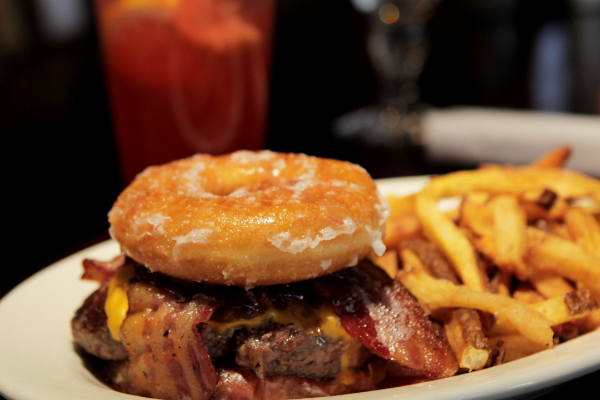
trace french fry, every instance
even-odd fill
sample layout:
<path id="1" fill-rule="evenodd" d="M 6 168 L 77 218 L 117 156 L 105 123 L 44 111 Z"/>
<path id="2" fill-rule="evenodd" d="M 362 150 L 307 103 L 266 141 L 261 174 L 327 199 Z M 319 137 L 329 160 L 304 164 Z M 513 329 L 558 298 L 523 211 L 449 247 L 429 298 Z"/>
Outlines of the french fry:
<path id="1" fill-rule="evenodd" d="M 417 271 L 421 273 L 431 275 L 431 271 L 426 267 L 418 256 L 414 253 L 412 249 L 406 248 L 402 248 L 400 251 L 400 259 L 402 260 L 403 270 L 410 272 Z"/>
<path id="2" fill-rule="evenodd" d="M 386 235 L 384 239 L 384 243 L 388 249 L 396 246 L 401 241 L 407 238 L 419 235 L 421 231 L 421 224 L 415 210 L 415 201 L 416 195 L 410 195 L 404 197 L 390 196 L 386 198 L 391 208 L 391 212 L 386 225 Z"/>
<path id="3" fill-rule="evenodd" d="M 543 350 L 545 350 L 546 347 L 520 334 L 514 334 L 495 336 L 489 339 L 492 341 L 502 340 L 505 344 L 504 358 L 503 362 L 505 363 L 516 360 Z"/>
<path id="4" fill-rule="evenodd" d="M 458 221 L 460 217 L 460 209 L 456 208 L 455 209 L 451 209 L 444 212 L 444 213 L 450 220 L 454 221 Z"/>
<path id="5" fill-rule="evenodd" d="M 495 324 L 491 328 L 486 330 L 485 333 L 489 338 L 494 336 L 503 335 L 507 335 L 518 334 L 519 332 L 509 320 L 504 316 L 501 315 L 496 318 Z"/>
<path id="6" fill-rule="evenodd" d="M 397 273 L 396 279 L 400 273 L 405 272 L 410 272 L 408 273 L 416 272 L 422 274 L 430 275 L 432 273 L 428 269 L 422 262 L 416 254 L 410 249 L 406 248 L 402 248 L 400 251 L 400 259 L 402 263 L 402 270 Z M 426 304 L 424 304 L 421 300 L 417 298 L 421 306 L 425 311 L 429 315 L 438 314 L 438 310 L 432 309 Z M 441 310 L 440 314 L 444 315 L 446 314 L 446 310 Z"/>
<path id="7" fill-rule="evenodd" d="M 600 309 L 594 311 L 586 318 L 584 320 L 580 326 L 580 331 L 581 333 L 585 333 L 590 332 L 600 327 Z"/>
<path id="8" fill-rule="evenodd" d="M 587 251 L 600 257 L 600 224 L 592 215 L 588 214 L 581 210 L 576 208 L 572 208 L 566 213 L 565 220 L 565 224 L 570 235 L 574 241 Z"/>
<path id="9" fill-rule="evenodd" d="M 479 237 L 492 237 L 494 233 L 494 216 L 491 208 L 476 201 L 471 201 L 472 198 L 466 197 L 461 204 L 461 210 L 459 224 L 469 229 Z"/>
<path id="10" fill-rule="evenodd" d="M 526 261 L 535 269 L 548 272 L 555 273 L 582 284 L 590 290 L 594 298 L 600 299 L 600 257 L 594 255 L 588 252 L 578 245 L 570 241 L 529 226 L 527 229 L 528 241 L 528 250 L 526 256 Z"/>
<path id="11" fill-rule="evenodd" d="M 555 148 L 549 152 L 545 154 L 530 164 L 531 165 L 537 167 L 543 168 L 556 167 L 563 167 L 569 158 L 571 154 L 571 147 L 567 146 L 561 146 Z"/>
<path id="12" fill-rule="evenodd" d="M 462 368 L 472 371 L 521 358 L 600 327 L 600 181 L 563 168 L 571 149 L 565 146 L 554 149 L 527 166 L 489 164 L 472 171 L 465 171 L 434 177 L 421 192 L 406 199 L 398 200 L 397 216 L 406 216 L 404 227 L 393 221 L 387 228 L 402 233 L 391 240 L 404 267 L 395 276 L 417 299 L 432 319 L 442 324 L 445 335 Z M 442 213 L 447 200 L 460 199 L 460 208 Z"/>
<path id="13" fill-rule="evenodd" d="M 486 364 L 491 351 L 487 339 L 483 334 L 480 319 L 476 310 L 460 308 L 452 312 L 450 321 L 444 325 L 446 336 L 451 347 L 457 358 L 460 367 L 470 371 L 482 369 Z"/>
<path id="14" fill-rule="evenodd" d="M 564 224 L 554 223 L 550 222 L 546 231 L 564 239 L 571 240 L 572 240 L 567 228 Z"/>
<path id="15" fill-rule="evenodd" d="M 561 324 L 570 323 L 575 323 L 580 320 L 584 325 L 587 320 L 591 319 L 588 326 L 591 330 L 595 329 L 594 322 L 598 308 L 598 303 L 590 296 L 589 291 L 585 290 L 575 290 L 569 293 L 539 302 L 526 304 L 530 309 L 534 310 L 543 315 L 550 321 L 552 327 L 560 332 L 562 328 Z M 519 329 L 504 315 L 500 315 L 491 329 L 485 332 L 490 336 L 507 335 L 511 335 L 519 333 Z M 600 325 L 600 320 L 597 321 Z"/>
<path id="16" fill-rule="evenodd" d="M 501 365 L 504 361 L 506 350 L 506 342 L 499 338 L 495 338 L 489 341 L 492 351 L 489 357 L 485 367 Z"/>
<path id="17" fill-rule="evenodd" d="M 575 199 L 570 202 L 571 207 L 577 208 L 589 214 L 595 215 L 596 219 L 600 218 L 600 201 L 597 200 L 590 197 L 583 197 Z"/>
<path id="18" fill-rule="evenodd" d="M 521 205 L 525 211 L 528 221 L 531 222 L 540 219 L 548 221 L 562 221 L 566 213 L 570 208 L 569 204 L 565 199 L 560 197 L 554 192 L 546 188 L 524 191 L 520 196 Z"/>
<path id="19" fill-rule="evenodd" d="M 465 201 L 481 205 L 484 205 L 488 203 L 490 199 L 490 194 L 485 192 L 486 191 L 480 191 L 476 192 L 470 192 L 465 195 L 463 199 Z"/>
<path id="20" fill-rule="evenodd" d="M 445 197 L 464 196 L 473 192 L 484 192 L 494 194 L 502 193 L 517 194 L 522 190 L 517 179 L 510 175 L 501 167 L 490 167 L 488 168 L 469 171 L 460 171 L 432 178 L 428 186 L 430 195 L 436 199 L 440 199 Z"/>
<path id="21" fill-rule="evenodd" d="M 503 317 L 522 334 L 533 341 L 548 347 L 552 347 L 553 332 L 551 328 L 552 322 L 541 313 L 511 298 L 497 294 L 480 292 L 463 285 L 455 285 L 446 280 L 436 279 L 422 273 L 416 272 L 408 273 L 401 270 L 396 277 L 410 292 L 422 302 L 431 307 L 460 308 L 470 308 L 492 313 L 497 317 Z"/>
<path id="22" fill-rule="evenodd" d="M 472 231 L 463 229 L 462 231 L 465 236 L 469 240 L 476 251 L 486 258 L 491 260 L 495 259 L 496 251 L 495 241 L 493 235 L 489 236 L 483 236 L 479 237 L 475 235 Z"/>
<path id="23" fill-rule="evenodd" d="M 530 224 L 531 226 L 566 239 L 571 240 L 571 237 L 566 227 L 563 223 L 556 222 L 540 219 L 539 219 Z"/>
<path id="24" fill-rule="evenodd" d="M 495 248 L 496 252 L 494 260 L 497 266 L 510 272 L 515 274 L 520 280 L 526 280 L 530 273 L 529 269 L 523 260 L 523 255 L 526 249 L 526 217 L 523 211 L 519 206 L 517 199 L 511 196 L 502 195 L 494 197 L 491 201 L 490 206 L 493 212 Z"/>
<path id="25" fill-rule="evenodd" d="M 398 265 L 398 254 L 394 249 L 386 251 L 382 256 L 373 256 L 374 263 L 384 270 L 391 278 L 394 278 L 397 273 L 399 268 Z"/>
<path id="26" fill-rule="evenodd" d="M 519 301 L 524 304 L 531 304 L 546 300 L 545 298 L 531 287 L 522 283 L 514 290 L 512 294 L 512 298 Z"/>
<path id="27" fill-rule="evenodd" d="M 456 274 L 452 268 L 448 263 L 441 252 L 437 249 L 435 245 L 419 237 L 414 237 L 403 241 L 399 244 L 401 249 L 409 249 L 417 256 L 431 275 L 437 278 L 446 279 L 456 284 L 460 283 Z"/>
<path id="28" fill-rule="evenodd" d="M 587 289 L 575 290 L 562 296 L 554 297 L 550 299 L 529 305 L 530 307 L 546 316 L 552 322 L 552 326 L 575 320 L 590 315 L 592 311 L 598 309 L 598 304 L 591 296 Z"/>
<path id="29" fill-rule="evenodd" d="M 508 194 L 518 196 L 526 189 L 530 190 L 542 190 L 547 189 L 556 193 L 559 197 L 567 199 L 590 196 L 596 200 L 600 200 L 600 181 L 577 172 L 554 168 L 530 166 L 521 167 L 505 166 L 494 166 L 486 168 L 469 171 L 462 171 L 432 178 L 428 187 L 433 197 L 439 199 L 444 197 L 463 196 L 471 192 L 485 191 L 491 194 Z"/>
<path id="30" fill-rule="evenodd" d="M 480 270 L 477 261 L 474 249 L 467 238 L 462 234 L 460 230 L 448 217 L 438 210 L 436 200 L 429 195 L 426 188 L 417 196 L 416 203 L 416 210 L 423 227 L 425 234 L 436 244 L 437 244 L 447 258 L 465 285 L 479 291 L 485 291 L 488 285 L 487 278 Z"/>
<path id="31" fill-rule="evenodd" d="M 533 285 L 540 294 L 547 298 L 555 297 L 564 295 L 574 290 L 573 286 L 567 282 L 564 278 L 554 273 L 550 273 L 541 271 L 532 271 L 528 281 Z"/>
<path id="32" fill-rule="evenodd" d="M 541 189 L 548 189 L 556 193 L 558 197 L 567 199 L 590 196 L 596 199 L 600 199 L 600 181 L 577 172 L 555 168 L 522 167 L 518 174 L 518 179 L 524 187 L 529 187 Z"/>

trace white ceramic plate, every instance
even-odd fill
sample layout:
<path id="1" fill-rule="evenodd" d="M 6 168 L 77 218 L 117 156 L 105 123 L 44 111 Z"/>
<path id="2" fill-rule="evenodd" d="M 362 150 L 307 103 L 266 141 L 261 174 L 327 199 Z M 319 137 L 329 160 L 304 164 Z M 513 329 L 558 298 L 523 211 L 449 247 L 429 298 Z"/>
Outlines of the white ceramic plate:
<path id="1" fill-rule="evenodd" d="M 75 254 L 43 270 L 20 285 L 0 301 L 0 393 L 10 400 L 84 400 L 88 399 L 117 400 L 131 399 L 135 397 L 113 391 L 100 382 L 84 367 L 81 359 L 74 351 L 70 330 L 70 319 L 82 302 L 98 285 L 79 280 L 82 271 L 81 262 L 85 257 L 107 260 L 118 254 L 119 250 L 115 242 L 108 241 Z M 541 391 L 596 370 L 600 369 L 600 331 L 596 331 L 546 351 L 503 365 L 472 373 L 437 381 L 378 391 L 344 396 L 348 400 L 378 400 L 404 398 L 415 400 L 531 398 Z M 416 191 L 424 184 L 425 178 L 416 177 L 384 180 L 379 182 L 383 193 L 405 194 Z"/>

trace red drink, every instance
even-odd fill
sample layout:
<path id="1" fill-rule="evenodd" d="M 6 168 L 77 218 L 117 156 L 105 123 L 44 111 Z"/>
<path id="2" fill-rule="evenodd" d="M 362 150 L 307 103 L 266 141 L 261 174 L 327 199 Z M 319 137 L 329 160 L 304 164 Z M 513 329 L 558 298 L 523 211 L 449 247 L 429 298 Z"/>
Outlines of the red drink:
<path id="1" fill-rule="evenodd" d="M 198 153 L 224 154 L 239 149 L 259 149 L 263 147 L 267 103 L 272 27 L 273 0 L 96 0 L 106 65 L 117 143 L 119 148 L 123 179 L 126 184 L 146 166 L 158 164 Z"/>

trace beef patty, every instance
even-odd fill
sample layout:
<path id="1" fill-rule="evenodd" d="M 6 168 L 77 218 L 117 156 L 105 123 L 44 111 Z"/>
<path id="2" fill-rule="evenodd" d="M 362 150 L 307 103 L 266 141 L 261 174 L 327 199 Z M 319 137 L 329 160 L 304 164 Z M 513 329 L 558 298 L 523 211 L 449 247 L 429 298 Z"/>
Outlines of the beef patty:
<path id="1" fill-rule="evenodd" d="M 291 325 L 278 324 L 267 318 L 259 326 L 247 327 L 243 323 L 226 329 L 217 329 L 209 323 L 199 323 L 198 328 L 207 351 L 215 367 L 224 366 L 233 362 L 239 366 L 252 370 L 259 376 L 292 375 L 316 380 L 333 379 L 343 374 L 343 367 L 355 371 L 361 369 L 373 354 L 357 340 L 329 336 L 325 334 L 308 332 Z M 107 317 L 104 309 L 107 293 L 107 284 L 104 284 L 86 300 L 76 313 L 72 321 L 72 328 L 75 340 L 86 352 L 106 360 L 123 360 L 127 358 L 127 353 L 122 343 L 113 339 L 107 327 Z M 135 290 L 136 285 L 144 285 L 136 282 L 130 290 Z"/>

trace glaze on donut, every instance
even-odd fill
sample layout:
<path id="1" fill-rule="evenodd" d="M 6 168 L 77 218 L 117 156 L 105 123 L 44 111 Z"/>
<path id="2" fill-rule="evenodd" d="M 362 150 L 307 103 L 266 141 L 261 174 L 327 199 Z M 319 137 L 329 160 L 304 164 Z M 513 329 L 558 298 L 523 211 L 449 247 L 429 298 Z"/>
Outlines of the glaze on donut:
<path id="1" fill-rule="evenodd" d="M 362 167 L 346 162 L 295 154 L 240 151 L 223 156 L 198 155 L 143 171 L 119 197 L 109 213 L 110 233 L 127 255 L 150 269 L 177 278 L 214 284 L 250 287 L 287 283 L 319 277 L 354 265 L 371 251 L 381 255 L 385 249 L 382 238 L 389 209 L 370 176 Z"/>

